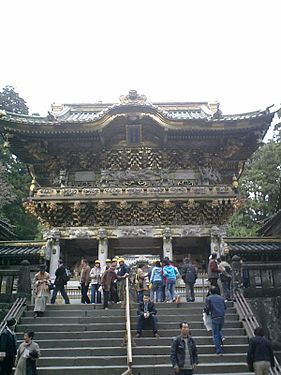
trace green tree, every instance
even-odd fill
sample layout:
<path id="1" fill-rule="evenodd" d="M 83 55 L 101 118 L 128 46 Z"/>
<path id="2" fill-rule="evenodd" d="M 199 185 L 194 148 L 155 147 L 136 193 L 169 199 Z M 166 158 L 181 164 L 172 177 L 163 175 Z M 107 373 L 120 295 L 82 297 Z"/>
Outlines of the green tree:
<path id="1" fill-rule="evenodd" d="M 268 218 L 276 212 L 280 192 L 281 170 L 281 132 L 280 127 L 278 124 L 275 129 L 276 133 L 272 140 L 260 147 L 246 164 L 244 173 L 240 181 L 240 191 L 244 199 L 241 207 L 232 217 L 229 224 L 228 233 L 229 236 L 255 236 L 257 230 L 261 225 L 262 221 Z"/>
<path id="2" fill-rule="evenodd" d="M 16 113 L 21 114 L 25 114 L 27 115 L 29 110 L 24 99 L 22 99 L 12 86 L 6 85 L 3 89 L 1 93 L 0 91 L 0 108 L 8 112 Z"/>
<path id="3" fill-rule="evenodd" d="M 22 200 L 28 196 L 31 179 L 26 167 L 16 156 L 11 154 L 4 149 L 3 144 L 3 140 L 0 141 L 0 159 L 5 168 L 2 172 L 3 181 L 10 187 L 9 195 L 15 199 L 7 199 L 4 194 L 4 190 L 0 189 L 0 201 L 6 202 L 0 208 L 0 216 L 4 225 L 10 225 L 10 230 L 12 227 L 16 238 L 23 240 L 35 239 L 37 232 L 38 222 L 31 214 L 26 213 L 22 205 Z M 28 114 L 28 108 L 24 99 L 23 99 L 17 94 L 12 86 L 5 86 L 0 94 L 0 108 L 8 112 L 23 114 Z M 7 190 L 5 194 L 7 195 Z"/>

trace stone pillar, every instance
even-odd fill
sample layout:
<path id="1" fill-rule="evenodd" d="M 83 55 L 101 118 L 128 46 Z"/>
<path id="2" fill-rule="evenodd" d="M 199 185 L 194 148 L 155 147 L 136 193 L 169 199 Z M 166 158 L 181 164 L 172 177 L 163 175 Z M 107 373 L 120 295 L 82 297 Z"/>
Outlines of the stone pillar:
<path id="1" fill-rule="evenodd" d="M 232 278 L 231 293 L 233 298 L 233 293 L 236 291 L 242 291 L 243 286 L 242 273 L 241 260 L 239 256 L 235 255 L 234 255 L 231 260 L 232 272 Z"/>
<path id="2" fill-rule="evenodd" d="M 99 241 L 98 246 L 98 259 L 99 259 L 101 263 L 101 267 L 102 269 L 105 265 L 105 262 L 108 257 L 108 241 L 107 234 L 106 230 L 101 228 L 100 230 L 99 228 L 98 237 Z"/>
<path id="3" fill-rule="evenodd" d="M 25 260 L 20 263 L 20 270 L 18 284 L 18 292 L 17 297 L 26 297 L 28 303 L 32 302 L 31 301 L 31 286 L 30 269 L 30 265 L 29 261 Z"/>
<path id="4" fill-rule="evenodd" d="M 51 248 L 50 267 L 49 271 L 50 275 L 50 278 L 53 279 L 55 278 L 55 272 L 58 266 L 58 261 L 60 257 L 60 248 L 59 239 L 53 239 L 51 240 L 50 241 Z"/>
<path id="5" fill-rule="evenodd" d="M 219 238 L 216 233 L 211 233 L 210 244 L 210 250 L 211 254 L 214 253 L 218 254 L 218 258 L 220 254 L 220 243 Z"/>
<path id="6" fill-rule="evenodd" d="M 172 240 L 172 236 L 171 229 L 169 228 L 165 228 L 163 232 L 163 258 L 167 257 L 170 259 L 168 260 L 173 260 L 173 255 Z"/>

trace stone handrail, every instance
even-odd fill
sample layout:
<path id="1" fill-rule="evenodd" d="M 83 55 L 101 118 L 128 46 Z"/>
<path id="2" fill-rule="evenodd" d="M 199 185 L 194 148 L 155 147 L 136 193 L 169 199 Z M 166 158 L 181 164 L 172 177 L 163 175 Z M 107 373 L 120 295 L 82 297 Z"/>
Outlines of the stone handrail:
<path id="1" fill-rule="evenodd" d="M 238 313 L 239 313 L 241 319 L 245 326 L 247 333 L 249 337 L 253 337 L 254 335 L 254 331 L 259 325 L 257 320 L 250 306 L 246 300 L 242 292 L 238 290 L 237 289 L 234 293 L 235 305 L 236 303 Z M 280 365 L 276 357 L 274 357 L 275 365 L 274 369 L 270 368 L 269 373 L 270 371 L 270 375 L 279 375 L 281 374 Z"/>
<path id="2" fill-rule="evenodd" d="M 121 374 L 124 375 L 131 375 L 132 373 L 132 361 L 133 363 L 132 356 L 132 344 L 131 333 L 130 312 L 130 307 L 129 286 L 129 281 L 128 276 L 125 280 L 125 302 L 126 322 L 126 328 L 127 348 L 127 365 L 128 367 L 126 371 Z"/>

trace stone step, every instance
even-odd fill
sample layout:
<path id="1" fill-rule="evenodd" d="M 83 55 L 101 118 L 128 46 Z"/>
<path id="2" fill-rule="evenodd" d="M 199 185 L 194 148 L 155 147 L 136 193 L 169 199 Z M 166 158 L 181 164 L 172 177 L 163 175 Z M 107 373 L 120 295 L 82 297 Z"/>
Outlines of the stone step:
<path id="1" fill-rule="evenodd" d="M 127 357 L 126 355 L 120 356 L 115 356 L 111 355 L 110 350 L 106 350 L 103 356 L 79 356 L 57 357 L 59 356 L 51 357 L 41 357 L 38 361 L 38 366 L 42 366 L 46 367 L 53 366 L 59 366 L 63 367 L 70 366 L 114 366 L 112 365 L 119 366 L 126 366 Z"/>
<path id="2" fill-rule="evenodd" d="M 136 343 L 136 346 L 142 346 L 147 345 L 145 346 L 155 345 L 155 338 L 147 337 L 146 338 L 144 335 L 140 338 L 134 338 L 134 342 Z M 196 341 L 197 346 L 198 345 L 203 344 L 213 345 L 212 337 L 193 336 L 193 337 Z M 237 336 L 232 338 L 231 339 L 231 343 L 234 344 L 247 344 L 249 339 L 245 336 Z M 171 342 L 172 338 L 168 338 L 159 336 L 161 337 L 156 339 L 158 340 L 160 345 L 171 345 Z"/>
<path id="3" fill-rule="evenodd" d="M 79 346 L 83 347 L 116 346 L 122 346 L 122 338 L 112 338 L 109 340 L 105 337 L 103 338 L 93 338 L 74 340 L 70 339 L 44 340 L 36 340 L 40 347 L 45 348 L 57 348 L 64 347 L 69 348 Z M 165 337 L 156 338 L 148 337 L 143 337 L 134 339 L 136 346 L 153 346 L 157 345 L 166 346 L 171 345 L 171 338 Z M 212 339 L 211 337 L 193 336 L 195 340 L 197 345 L 213 345 Z M 237 336 L 231 338 L 231 344 L 247 344 L 249 339 L 245 336 Z"/>
<path id="4" fill-rule="evenodd" d="M 120 334 L 124 335 L 124 329 L 118 330 L 102 331 L 104 330 L 96 331 L 76 331 L 64 332 L 66 331 L 58 332 L 36 332 L 36 340 L 43 339 L 53 339 L 70 338 L 74 339 L 85 338 L 93 338 L 101 335 L 106 333 L 106 337 L 110 337 L 110 333 L 115 336 L 120 337 Z M 236 336 L 242 336 L 246 331 L 242 328 L 234 328 L 236 329 L 229 328 L 225 328 L 223 331 L 226 338 Z M 211 336 L 211 331 L 207 331 L 204 329 L 191 329 L 191 335 L 198 336 Z M 167 329 L 162 332 L 160 336 L 171 337 L 178 335 L 178 328 L 173 329 Z M 24 331 L 17 331 L 17 335 L 18 341 L 22 339 Z M 152 332 L 149 330 L 143 330 L 145 336 L 152 336 Z M 132 329 L 132 334 L 136 334 L 136 329 Z"/>
<path id="5" fill-rule="evenodd" d="M 41 367 L 37 367 L 38 373 L 41 375 L 99 375 L 119 375 L 123 373 L 127 368 L 127 366 L 106 366 L 108 367 L 90 366 L 84 367 L 80 366 L 66 367 L 43 367 L 39 366 Z M 134 366 L 134 375 L 171 375 L 171 368 L 164 365 L 151 368 L 147 368 L 144 366 Z M 220 375 L 252 375 L 252 373 L 244 371 L 237 372 L 229 372 L 224 368 L 226 372 L 216 371 L 212 372 L 212 374 L 220 373 Z M 198 367 L 195 374 L 197 375 L 208 374 L 207 372 L 201 372 L 201 368 Z M 236 369 L 234 366 L 234 370 Z M 213 371 L 213 369 L 210 370 Z"/>
<path id="6" fill-rule="evenodd" d="M 73 317 L 98 316 L 102 311 L 102 315 L 106 316 L 108 315 L 121 316 L 125 316 L 125 310 L 120 308 L 120 309 L 116 308 L 112 310 L 97 309 L 90 309 L 92 308 L 86 309 L 52 309 L 48 306 L 44 314 L 45 317 L 56 317 L 61 315 L 67 317 Z M 198 315 L 198 314 L 202 315 L 202 308 L 168 308 L 166 309 L 157 309 L 159 316 L 166 315 L 179 315 L 187 313 L 191 315 Z M 33 310 L 27 310 L 24 312 L 24 316 L 29 317 L 33 317 Z M 227 310 L 227 315 L 232 314 L 236 314 L 235 308 L 231 308 Z M 136 315 L 137 309 L 131 309 L 131 315 Z"/>
<path id="7" fill-rule="evenodd" d="M 56 324 L 63 323 L 67 325 L 70 324 L 89 324 L 93 323 L 97 321 L 102 324 L 110 322 L 113 323 L 118 323 L 125 320 L 125 316 L 105 315 L 94 316 L 70 317 L 65 317 L 60 315 L 56 317 L 48 317 L 44 316 L 40 317 L 41 324 L 51 324 L 56 322 Z M 180 322 L 188 319 L 189 323 L 198 318 L 198 314 L 193 315 L 188 313 L 182 313 L 184 314 L 173 315 L 159 314 L 157 315 L 159 322 L 165 322 L 169 323 L 176 322 Z M 29 324 L 34 323 L 34 317 L 24 317 L 24 315 L 21 319 L 21 323 L 25 324 Z M 235 314 L 227 314 L 225 318 L 225 322 L 238 320 L 238 316 Z M 131 316 L 131 321 L 134 325 L 137 320 L 138 316 Z"/>
<path id="8" fill-rule="evenodd" d="M 102 338 L 73 340 L 69 339 L 55 340 L 34 340 L 39 344 L 40 348 L 72 348 L 78 346 L 82 348 L 87 347 L 108 347 L 112 346 L 115 347 L 119 347 L 121 348 L 123 344 L 123 339 L 121 338 L 116 338 L 111 337 L 110 340 L 106 337 Z"/>
<path id="9" fill-rule="evenodd" d="M 108 331 L 113 330 L 120 330 L 125 329 L 125 322 L 119 323 L 100 323 L 100 322 L 88 324 L 49 324 L 44 324 L 41 317 L 37 319 L 33 319 L 30 323 L 23 322 L 22 320 L 20 325 L 17 326 L 17 331 L 20 329 L 21 332 L 25 330 L 32 330 L 36 333 L 37 332 L 64 332 L 87 331 L 91 331 L 104 330 Z M 242 322 L 238 321 L 226 321 L 224 324 L 224 328 L 242 328 Z M 191 330 L 196 329 L 204 329 L 203 321 L 194 321 L 190 323 Z M 169 328 L 175 330 L 179 331 L 179 321 L 177 322 L 169 323 Z M 167 324 L 163 323 L 160 321 L 158 325 L 159 331 L 165 331 L 167 328 Z M 133 330 L 136 326 L 136 322 L 135 321 L 132 325 Z"/>
<path id="10" fill-rule="evenodd" d="M 51 367 L 38 366 L 37 369 L 38 374 L 43 375 L 100 375 L 119 375 L 123 373 L 127 368 L 127 366 L 122 366 L 111 365 L 107 366 L 62 366 L 64 367 L 58 366 L 49 366 Z"/>
<path id="11" fill-rule="evenodd" d="M 74 356 L 78 357 L 83 356 L 95 356 L 104 355 L 105 351 L 109 350 L 111 355 L 121 355 L 119 356 L 126 355 L 126 347 L 109 347 L 78 347 L 68 348 L 67 351 L 63 348 L 41 348 L 41 353 L 42 357 L 59 357 Z M 164 346 L 158 345 L 160 346 L 141 346 L 133 347 L 133 355 L 170 355 L 170 345 Z M 247 350 L 248 346 L 247 344 L 239 344 L 235 345 L 224 345 L 224 354 L 233 353 L 240 353 L 244 356 Z M 213 345 L 197 345 L 199 355 L 204 354 L 213 354 L 214 350 Z"/>
<path id="12" fill-rule="evenodd" d="M 37 332 L 61 332 L 84 331 L 101 331 L 106 330 L 104 331 L 119 330 L 125 330 L 125 322 L 119 323 L 102 323 L 104 324 L 96 323 L 86 325 L 80 324 L 49 324 L 47 325 L 43 323 L 38 319 L 35 319 L 33 324 L 31 323 L 25 324 L 21 323 L 17 328 L 17 330 L 20 329 L 20 331 L 28 330 L 32 330 L 36 333 Z"/>
<path id="13" fill-rule="evenodd" d="M 47 310 L 86 310 L 103 309 L 103 304 L 83 304 L 79 303 L 67 304 L 59 304 L 47 304 Z M 197 309 L 202 311 L 204 304 L 203 302 L 190 302 L 188 303 L 184 302 L 179 304 L 173 303 L 164 303 L 166 302 L 160 303 L 155 303 L 155 305 L 157 310 L 163 309 L 180 308 L 178 309 L 186 308 Z M 121 309 L 121 304 L 111 304 L 108 309 Z M 137 310 L 138 307 L 138 303 L 131 303 L 130 305 L 132 310 Z M 233 302 L 226 302 L 227 309 L 233 308 Z M 33 310 L 35 305 L 28 305 L 27 308 L 29 310 Z"/>
<path id="14" fill-rule="evenodd" d="M 234 375 L 245 374 L 250 375 L 246 364 L 242 362 L 238 363 L 228 362 L 222 363 L 216 362 L 218 363 L 213 363 L 199 364 L 194 374 L 198 375 L 205 374 L 236 374 Z M 166 364 L 150 365 L 143 364 L 141 365 L 133 365 L 133 371 L 134 375 L 171 375 L 171 365 Z"/>
<path id="15" fill-rule="evenodd" d="M 125 313 L 124 309 L 104 310 L 97 309 L 91 310 L 82 309 L 80 310 L 51 310 L 47 308 L 45 312 L 44 313 L 44 317 L 51 317 L 55 318 L 60 317 L 99 317 L 102 313 L 102 316 L 110 316 L 123 317 L 125 320 Z M 26 310 L 23 315 L 23 317 L 32 317 L 33 319 L 34 312 L 33 310 Z"/>
<path id="16" fill-rule="evenodd" d="M 171 347 L 170 345 L 164 346 L 159 345 L 157 346 L 141 346 L 137 345 L 139 346 L 133 346 L 133 351 L 134 355 L 148 354 L 155 355 L 153 354 L 160 355 L 170 355 L 170 351 Z M 224 353 L 242 353 L 243 356 L 247 351 L 248 345 L 249 344 L 232 344 L 228 345 L 224 345 Z M 197 345 L 198 352 L 201 358 L 201 354 L 213 354 L 214 352 L 214 346 L 212 345 Z"/>
<path id="17" fill-rule="evenodd" d="M 79 340 L 84 338 L 89 339 L 100 338 L 104 337 L 105 338 L 109 338 L 113 337 L 118 338 L 123 338 L 125 333 L 125 328 L 121 330 L 109 330 L 107 331 L 103 330 L 76 332 L 36 332 L 35 335 L 35 341 L 42 340 L 53 340 L 66 339 Z M 23 337 L 24 332 L 17 332 L 17 340 L 21 341 Z"/>
<path id="18" fill-rule="evenodd" d="M 41 357 L 38 361 L 38 366 L 90 366 L 97 365 L 101 366 L 116 365 L 126 365 L 126 361 L 127 359 L 126 355 L 120 356 L 121 355 L 114 356 L 110 353 L 110 349 L 106 349 L 103 356 L 72 356 L 60 357 L 56 356 L 52 357 Z M 170 365 L 170 355 L 134 355 L 133 362 L 135 366 L 144 364 L 153 366 L 159 364 L 165 364 Z M 237 364 L 246 363 L 246 355 L 241 353 L 235 354 L 225 354 L 219 357 L 219 364 L 223 365 L 226 363 L 233 363 Z M 218 364 L 218 356 L 214 354 L 200 354 L 200 366 L 207 364 Z"/>

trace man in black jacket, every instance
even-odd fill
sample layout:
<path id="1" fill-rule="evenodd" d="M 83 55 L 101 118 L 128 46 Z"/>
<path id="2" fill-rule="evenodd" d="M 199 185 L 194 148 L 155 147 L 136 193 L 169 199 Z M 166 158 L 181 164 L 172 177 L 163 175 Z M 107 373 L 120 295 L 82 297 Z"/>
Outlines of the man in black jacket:
<path id="1" fill-rule="evenodd" d="M 140 302 L 138 307 L 137 316 L 138 314 L 137 327 L 137 333 L 136 337 L 141 337 L 142 330 L 144 325 L 145 321 L 150 321 L 152 325 L 153 335 L 155 337 L 159 337 L 158 333 L 157 332 L 157 319 L 156 317 L 157 311 L 153 302 L 151 300 L 150 302 L 150 297 L 144 294 L 143 298 L 143 302 Z"/>
<path id="2" fill-rule="evenodd" d="M 16 336 L 14 332 L 14 327 L 16 324 L 16 318 L 9 318 L 6 323 L 6 327 L 2 333 L 0 337 L 0 375 L 12 375 L 12 370 L 14 363 L 15 357 L 17 353 L 17 347 Z"/>
<path id="3" fill-rule="evenodd" d="M 51 304 L 54 304 L 55 302 L 58 291 L 60 292 L 65 301 L 65 305 L 70 303 L 69 298 L 65 289 L 65 285 L 67 285 L 68 278 L 64 264 L 62 259 L 59 259 L 57 271 L 56 269 L 55 274 L 55 280 L 54 282 L 55 288 L 54 288 L 51 300 Z"/>
<path id="4" fill-rule="evenodd" d="M 194 285 L 196 281 L 197 277 L 197 273 L 195 268 L 192 263 L 188 258 L 184 258 L 184 265 L 182 269 L 182 278 L 185 284 L 186 290 L 186 301 L 189 302 L 194 302 L 195 300 Z"/>
<path id="5" fill-rule="evenodd" d="M 255 372 L 256 375 L 262 375 L 266 374 L 267 375 L 270 367 L 274 370 L 274 357 L 273 350 L 271 344 L 268 339 L 264 338 L 264 331 L 262 327 L 257 327 L 254 331 L 255 336 L 250 339 L 249 344 L 247 355 L 247 362 L 250 370 Z"/>
<path id="6" fill-rule="evenodd" d="M 175 338 L 172 343 L 171 350 L 171 361 L 175 374 L 184 375 L 192 375 L 195 368 L 198 363 L 197 348 L 194 340 L 191 336 L 189 330 L 189 326 L 187 322 L 181 322 L 180 325 L 180 335 Z"/>

